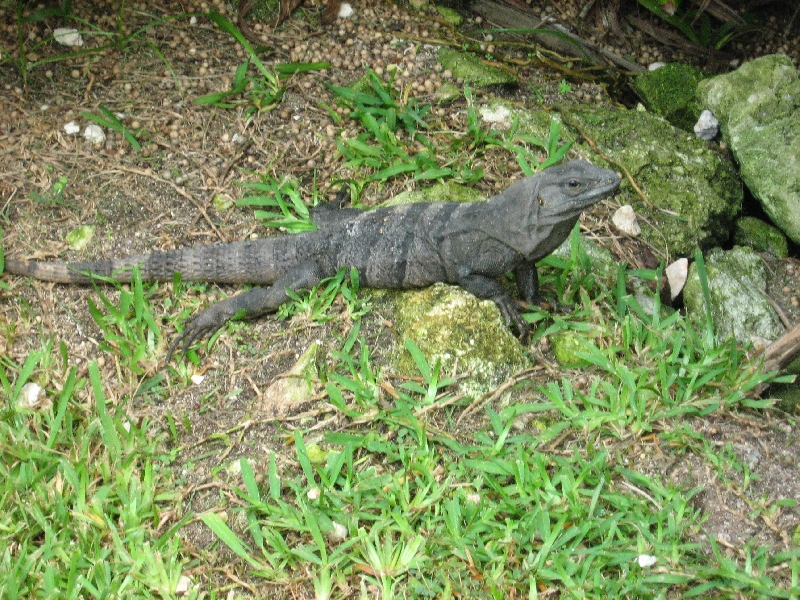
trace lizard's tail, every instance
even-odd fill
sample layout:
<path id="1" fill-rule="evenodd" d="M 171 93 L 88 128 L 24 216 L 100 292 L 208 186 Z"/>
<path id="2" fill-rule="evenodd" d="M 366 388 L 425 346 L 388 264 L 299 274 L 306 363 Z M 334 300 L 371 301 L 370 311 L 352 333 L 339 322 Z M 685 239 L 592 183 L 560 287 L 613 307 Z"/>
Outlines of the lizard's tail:
<path id="1" fill-rule="evenodd" d="M 88 284 L 93 280 L 87 273 L 123 282 L 130 281 L 133 266 L 138 266 L 143 281 L 171 281 L 176 273 L 181 273 L 185 281 L 205 282 L 270 284 L 283 275 L 283 267 L 292 265 L 292 244 L 282 243 L 284 235 L 268 240 L 258 240 L 184 248 L 142 255 L 85 262 L 41 261 L 25 261 L 6 259 L 5 270 L 13 274 L 33 277 L 40 280 L 78 284 Z"/>

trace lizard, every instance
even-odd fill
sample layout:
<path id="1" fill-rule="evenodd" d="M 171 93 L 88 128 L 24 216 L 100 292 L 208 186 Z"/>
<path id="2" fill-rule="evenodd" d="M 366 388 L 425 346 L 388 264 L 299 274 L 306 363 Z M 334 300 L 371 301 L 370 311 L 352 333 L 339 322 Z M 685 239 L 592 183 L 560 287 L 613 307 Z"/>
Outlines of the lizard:
<path id="1" fill-rule="evenodd" d="M 363 287 L 405 289 L 420 288 L 439 282 L 459 285 L 479 298 L 494 300 L 506 325 L 514 327 L 523 343 L 528 339 L 529 327 L 512 298 L 497 279 L 512 271 L 521 299 L 530 304 L 539 301 L 536 262 L 550 254 L 569 236 L 582 211 L 617 191 L 621 179 L 617 173 L 577 158 L 516 181 L 498 195 L 479 203 L 427 202 L 369 209 L 317 207 L 310 214 L 318 230 L 236 242 L 190 247 L 119 258 L 79 262 L 6 260 L 5 269 L 12 274 L 71 284 L 91 284 L 94 274 L 117 281 L 130 281 L 132 267 L 139 266 L 142 281 L 169 281 L 179 272 L 186 281 L 257 285 L 253 288 L 212 305 L 191 318 L 169 348 L 166 363 L 180 344 L 183 354 L 190 345 L 217 331 L 230 319 L 254 319 L 274 311 L 289 298 L 286 290 L 307 290 L 344 267 L 358 269 Z"/>

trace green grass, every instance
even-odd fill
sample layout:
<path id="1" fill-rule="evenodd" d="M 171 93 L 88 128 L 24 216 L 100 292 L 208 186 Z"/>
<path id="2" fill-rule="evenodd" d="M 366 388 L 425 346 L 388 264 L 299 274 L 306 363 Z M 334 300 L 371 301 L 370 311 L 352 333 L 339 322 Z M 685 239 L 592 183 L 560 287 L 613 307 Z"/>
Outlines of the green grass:
<path id="1" fill-rule="evenodd" d="M 577 387 L 569 375 L 547 381 L 526 380 L 515 385 L 521 401 L 486 409 L 485 426 L 466 435 L 457 423 L 471 400 L 452 398 L 449 380 L 412 344 L 405 344 L 420 371 L 418 380 L 399 382 L 379 371 L 357 320 L 321 370 L 328 404 L 339 425 L 312 434 L 300 428 L 284 435 L 291 445 L 278 453 L 240 458 L 231 497 L 220 494 L 213 508 L 196 517 L 219 539 L 209 557 L 226 548 L 238 559 L 228 567 L 246 580 L 305 588 L 317 598 L 355 597 L 361 585 L 374 586 L 379 598 L 478 597 L 729 597 L 800 598 L 800 550 L 778 553 L 760 545 L 745 545 L 741 561 L 731 558 L 710 541 L 710 554 L 696 542 L 704 520 L 691 501 L 697 490 L 682 489 L 631 468 L 614 444 L 650 433 L 677 452 L 694 452 L 720 473 L 750 474 L 729 448 L 712 447 L 683 425 L 687 417 L 728 410 L 764 408 L 769 403 L 750 399 L 747 392 L 768 378 L 749 366 L 745 351 L 694 332 L 680 314 L 659 310 L 647 315 L 627 292 L 625 267 L 609 274 L 592 267 L 576 242 L 568 259 L 549 258 L 542 281 L 546 292 L 577 306 L 567 316 L 539 322 L 538 339 L 564 331 L 591 330 L 578 352 L 590 384 Z M 126 416 L 124 399 L 113 403 L 95 362 L 83 376 L 67 363 L 67 350 L 46 344 L 20 365 L 0 358 L 0 390 L 5 397 L 0 420 L 3 474 L 0 493 L 0 596 L 5 598 L 64 597 L 172 597 L 179 577 L 192 566 L 209 586 L 215 564 L 198 563 L 183 552 L 180 529 L 195 516 L 182 510 L 180 484 L 170 468 L 186 424 L 169 415 L 161 436 L 148 422 L 136 423 Z M 165 389 L 163 380 L 153 384 L 126 345 L 150 353 L 158 339 L 151 322 L 150 295 L 137 280 L 114 304 L 104 297 L 91 313 L 107 334 L 108 353 L 117 357 L 115 369 L 136 381 Z M 34 380 L 47 390 L 47 401 L 32 409 L 17 405 L 23 385 Z M 792 499 L 765 500 L 751 508 L 769 517 Z M 639 566 L 645 557 L 655 557 L 655 566 Z M 231 450 L 232 437 L 217 440 Z M 195 590 L 196 597 L 218 597 Z"/>
<path id="2" fill-rule="evenodd" d="M 171 598 L 187 558 L 181 554 L 180 528 L 186 521 L 178 519 L 177 526 L 160 530 L 161 512 L 174 507 L 180 492 L 166 485 L 169 459 L 160 452 L 160 439 L 147 422 L 137 423 L 108 401 L 96 362 L 89 363 L 88 378 L 78 375 L 75 367 L 62 369 L 62 377 L 48 385 L 45 405 L 27 409 L 16 403 L 23 383 L 37 377 L 37 371 L 45 366 L 52 376 L 58 370 L 49 362 L 51 350 L 48 346 L 32 353 L 22 366 L 0 359 L 0 382 L 5 398 L 0 414 L 0 449 L 2 453 L 0 487 L 0 597 L 10 600 L 38 598 Z M 12 387 L 8 376 L 16 375 L 16 384 Z"/>

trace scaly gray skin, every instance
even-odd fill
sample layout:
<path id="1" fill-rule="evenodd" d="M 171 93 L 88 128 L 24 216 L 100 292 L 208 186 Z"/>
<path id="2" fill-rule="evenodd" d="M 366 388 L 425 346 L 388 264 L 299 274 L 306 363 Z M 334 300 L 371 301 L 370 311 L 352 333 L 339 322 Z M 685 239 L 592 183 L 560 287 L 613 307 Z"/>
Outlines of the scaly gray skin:
<path id="1" fill-rule="evenodd" d="M 139 265 L 143 281 L 170 281 L 177 272 L 187 281 L 264 285 L 217 303 L 195 316 L 171 345 L 166 362 L 180 343 L 184 352 L 190 344 L 217 330 L 231 318 L 252 319 L 273 311 L 289 299 L 285 289 L 301 290 L 310 288 L 342 267 L 358 268 L 363 286 L 379 288 L 418 288 L 441 282 L 459 285 L 479 298 L 494 300 L 507 324 L 512 324 L 525 341 L 530 329 L 512 300 L 496 279 L 513 271 L 521 298 L 530 304 L 538 299 L 538 276 L 534 263 L 549 254 L 566 239 L 583 210 L 616 191 L 621 180 L 615 172 L 594 166 L 582 160 L 574 160 L 515 182 L 500 194 L 484 202 L 468 203 L 445 202 L 412 204 L 367 210 L 319 208 L 312 213 L 318 231 L 232 243 L 186 248 L 122 258 L 77 263 L 6 260 L 6 271 L 49 281 L 86 284 L 92 281 L 88 273 L 129 282 L 131 266 Z"/>

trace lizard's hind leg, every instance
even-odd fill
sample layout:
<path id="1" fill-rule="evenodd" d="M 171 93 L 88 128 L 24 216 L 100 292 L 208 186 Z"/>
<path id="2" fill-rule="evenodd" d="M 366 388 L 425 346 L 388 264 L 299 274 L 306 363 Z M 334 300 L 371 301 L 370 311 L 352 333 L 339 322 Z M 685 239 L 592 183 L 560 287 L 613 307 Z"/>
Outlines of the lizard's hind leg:
<path id="1" fill-rule="evenodd" d="M 192 343 L 212 334 L 230 320 L 250 320 L 277 310 L 280 305 L 289 300 L 286 288 L 296 291 L 310 289 L 321 280 L 334 274 L 330 272 L 333 267 L 328 268 L 314 261 L 308 261 L 295 267 L 272 285 L 266 288 L 256 287 L 245 292 L 212 305 L 195 316 L 187 323 L 184 329 L 172 343 L 168 351 L 166 362 L 168 364 L 175 349 L 180 345 L 182 355 Z"/>

